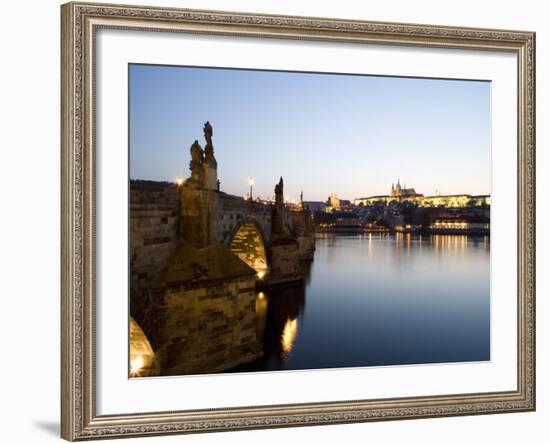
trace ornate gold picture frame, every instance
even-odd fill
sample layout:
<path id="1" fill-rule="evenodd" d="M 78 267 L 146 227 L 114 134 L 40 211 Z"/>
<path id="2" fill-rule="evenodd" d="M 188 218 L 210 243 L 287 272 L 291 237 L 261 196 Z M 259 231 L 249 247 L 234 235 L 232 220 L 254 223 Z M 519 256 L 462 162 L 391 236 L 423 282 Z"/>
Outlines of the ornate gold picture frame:
<path id="1" fill-rule="evenodd" d="M 535 410 L 535 34 L 531 32 L 447 27 L 442 26 L 369 22 L 335 19 L 277 16 L 241 13 L 141 7 L 73 2 L 61 7 L 62 37 L 61 43 L 62 107 L 61 123 L 62 157 L 61 197 L 62 201 L 62 299 L 61 436 L 70 441 L 103 438 L 203 432 L 328 424 L 527 411 Z M 96 409 L 96 250 L 101 247 L 96 238 L 96 97 L 97 78 L 95 69 L 96 33 L 100 29 L 179 33 L 300 40 L 431 48 L 467 49 L 513 53 L 517 56 L 517 182 L 518 186 L 517 217 L 517 389 L 508 391 L 322 402 L 173 411 L 169 410 L 138 414 L 128 411 L 119 415 L 98 415 Z"/>

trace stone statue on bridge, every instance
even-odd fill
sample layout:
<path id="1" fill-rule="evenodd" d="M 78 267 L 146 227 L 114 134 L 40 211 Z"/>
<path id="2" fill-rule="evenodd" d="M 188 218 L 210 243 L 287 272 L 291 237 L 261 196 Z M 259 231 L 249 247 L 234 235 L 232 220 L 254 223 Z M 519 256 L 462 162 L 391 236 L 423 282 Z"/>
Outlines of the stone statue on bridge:
<path id="1" fill-rule="evenodd" d="M 284 214 L 285 210 L 284 205 L 284 188 L 283 179 L 281 176 L 278 185 L 277 183 L 274 190 L 275 192 L 275 204 L 272 208 L 272 231 L 275 236 L 279 236 L 283 234 L 284 218 Z"/>
<path id="2" fill-rule="evenodd" d="M 203 163 L 204 161 L 204 151 L 197 140 L 195 140 L 190 149 L 191 157 L 190 165 L 189 165 L 191 172 L 191 182 L 198 184 L 202 184 L 204 175 Z"/>
<path id="3" fill-rule="evenodd" d="M 195 140 L 190 149 L 191 157 L 191 163 L 194 164 L 201 165 L 203 161 L 204 156 L 204 152 L 199 143 L 198 140 Z"/>
<path id="4" fill-rule="evenodd" d="M 204 128 L 203 128 L 205 139 L 207 143 L 207 146 L 212 146 L 212 143 L 213 129 L 208 120 L 204 125 Z"/>
<path id="5" fill-rule="evenodd" d="M 217 178 L 217 162 L 214 155 L 214 149 L 212 141 L 213 130 L 211 124 L 207 121 L 204 125 L 203 129 L 206 142 L 204 150 L 196 139 L 190 148 L 191 158 L 190 164 L 191 176 L 189 184 L 202 189 L 214 190 L 219 191 L 219 186 Z"/>
<path id="6" fill-rule="evenodd" d="M 208 189 L 215 190 L 217 189 L 217 162 L 214 155 L 214 148 L 212 142 L 213 129 L 208 120 L 204 125 L 203 129 L 206 142 L 204 150 L 204 176 L 205 178 L 204 187 Z"/>
<path id="7" fill-rule="evenodd" d="M 284 196 L 283 179 L 281 176 L 278 185 L 277 183 L 274 190 L 275 194 L 275 204 L 279 204 L 283 203 L 284 205 Z"/>

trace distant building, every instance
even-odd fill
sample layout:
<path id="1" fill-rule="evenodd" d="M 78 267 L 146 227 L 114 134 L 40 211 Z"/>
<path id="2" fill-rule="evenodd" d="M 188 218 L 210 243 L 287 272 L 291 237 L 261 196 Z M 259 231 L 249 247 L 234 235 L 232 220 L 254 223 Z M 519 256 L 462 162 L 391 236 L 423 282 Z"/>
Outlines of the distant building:
<path id="1" fill-rule="evenodd" d="M 396 185 L 392 184 L 390 195 L 379 195 L 367 197 L 356 198 L 353 203 L 356 206 L 385 206 L 392 202 L 410 202 L 422 207 L 434 207 L 457 208 L 473 207 L 490 206 L 490 195 L 472 195 L 466 194 L 440 195 L 439 192 L 431 196 L 425 196 L 416 192 L 414 188 L 401 187 L 399 178 Z"/>
<path id="2" fill-rule="evenodd" d="M 304 208 L 309 208 L 309 211 L 314 212 L 324 212 L 326 207 L 327 207 L 327 203 L 326 202 L 318 201 L 305 201 L 303 202 Z"/>
<path id="3" fill-rule="evenodd" d="M 340 210 L 344 211 L 353 209 L 353 205 L 351 201 L 349 200 L 340 200 Z"/>
<path id="4" fill-rule="evenodd" d="M 424 197 L 418 204 L 422 207 L 438 207 L 457 208 L 486 206 L 490 206 L 490 195 L 477 195 L 473 196 L 468 194 L 456 194 L 454 195 L 439 195 Z"/>
<path id="5" fill-rule="evenodd" d="M 316 228 L 317 232 L 329 232 L 352 233 L 359 233 L 362 229 L 362 222 L 356 215 L 351 212 L 342 212 L 341 211 L 328 214 L 324 214 L 324 219 L 318 222 Z"/>
<path id="6" fill-rule="evenodd" d="M 334 193 L 330 195 L 327 202 L 327 207 L 330 207 L 332 213 L 333 210 L 339 210 L 340 206 L 340 200 L 337 195 L 337 194 Z"/>
<path id="7" fill-rule="evenodd" d="M 414 188 L 406 188 L 406 186 L 402 188 L 400 184 L 400 180 L 398 178 L 397 184 L 394 188 L 393 182 L 392 185 L 390 197 L 401 199 L 409 199 L 413 198 L 422 197 L 422 194 L 417 194 Z"/>
<path id="8" fill-rule="evenodd" d="M 349 200 L 342 200 L 338 198 L 337 194 L 333 193 L 329 197 L 324 211 L 329 213 L 341 211 L 352 211 L 354 208 L 354 204 Z"/>
<path id="9" fill-rule="evenodd" d="M 428 230 L 429 232 L 438 233 L 458 233 L 465 232 L 470 233 L 489 234 L 490 230 L 490 220 L 488 217 L 480 216 L 463 216 L 461 217 L 443 217 L 436 219 L 429 225 Z"/>

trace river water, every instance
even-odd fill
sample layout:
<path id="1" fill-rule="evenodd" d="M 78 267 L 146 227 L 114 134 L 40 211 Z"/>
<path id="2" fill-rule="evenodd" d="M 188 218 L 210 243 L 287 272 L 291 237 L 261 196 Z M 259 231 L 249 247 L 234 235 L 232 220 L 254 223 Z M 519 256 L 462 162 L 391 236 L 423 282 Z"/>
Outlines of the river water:
<path id="1" fill-rule="evenodd" d="M 490 360 L 490 237 L 369 234 L 352 236 L 326 234 L 318 237 L 314 259 L 306 271 L 307 277 L 303 284 L 268 288 L 257 294 L 256 307 L 258 323 L 257 331 L 263 345 L 264 356 L 255 362 L 239 367 L 236 371 L 260 371 L 477 361 Z"/>

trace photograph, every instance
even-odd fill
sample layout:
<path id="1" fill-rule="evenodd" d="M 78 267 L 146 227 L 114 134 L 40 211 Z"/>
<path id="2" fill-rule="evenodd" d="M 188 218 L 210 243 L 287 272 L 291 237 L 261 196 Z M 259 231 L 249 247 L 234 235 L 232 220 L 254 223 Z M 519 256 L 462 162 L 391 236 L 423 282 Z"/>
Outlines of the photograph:
<path id="1" fill-rule="evenodd" d="M 281 371 L 318 370 L 491 361 L 491 80 L 450 79 L 129 63 L 128 68 L 128 231 L 129 287 L 128 374 L 130 378 Z"/>
<path id="2" fill-rule="evenodd" d="M 225 10 L 207 0 L 205 5 L 132 5 L 71 2 L 61 5 L 58 35 L 60 90 L 42 88 L 44 93 L 57 97 L 60 113 L 39 113 L 60 123 L 59 204 L 61 314 L 41 315 L 60 322 L 60 435 L 68 441 L 256 430 L 270 438 L 272 428 L 314 427 L 362 429 L 362 422 L 376 438 L 399 440 L 404 428 L 422 421 L 462 440 L 478 436 L 521 439 L 534 423 L 529 413 L 512 427 L 490 424 L 537 410 L 537 360 L 536 245 L 536 160 L 536 56 L 541 20 L 521 21 L 515 7 L 506 20 L 490 6 L 456 9 L 446 18 L 432 5 L 415 5 L 416 16 L 393 6 L 377 5 L 387 13 L 356 7 L 270 4 Z M 46 182 L 33 172 L 29 180 L 13 179 L 35 191 L 10 195 L 40 195 Z M 441 438 L 422 425 L 418 439 Z M 57 59 L 40 50 L 36 55 Z"/>

